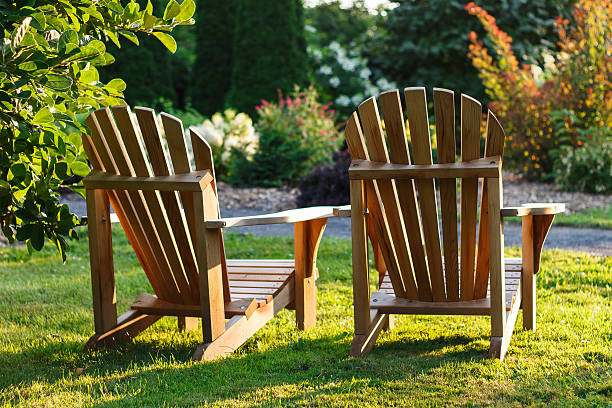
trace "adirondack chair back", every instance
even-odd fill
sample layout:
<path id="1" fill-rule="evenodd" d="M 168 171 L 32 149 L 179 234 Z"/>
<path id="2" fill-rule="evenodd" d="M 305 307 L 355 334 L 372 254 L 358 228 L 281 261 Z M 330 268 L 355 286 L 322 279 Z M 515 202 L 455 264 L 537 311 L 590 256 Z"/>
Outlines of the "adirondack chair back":
<path id="1" fill-rule="evenodd" d="M 204 215 L 194 209 L 193 194 L 204 194 L 204 212 L 211 218 L 219 218 L 219 210 L 214 179 L 212 152 L 208 143 L 193 130 L 189 131 L 194 154 L 195 169 L 191 169 L 182 121 L 165 113 L 161 113 L 161 126 L 154 111 L 147 108 L 135 108 L 135 116 L 127 105 L 96 110 L 85 122 L 92 135 L 83 134 L 83 144 L 94 169 L 118 175 L 142 177 L 165 176 L 203 170 L 211 170 L 213 181 L 203 193 L 163 191 L 132 191 L 118 190 L 108 191 L 110 201 L 155 293 L 160 299 L 179 304 L 196 305 L 200 303 L 197 256 L 201 256 L 196 249 L 196 218 Z M 222 237 L 219 229 L 219 242 L 214 244 L 218 249 L 223 273 L 224 297 L 229 302 L 229 291 Z M 164 148 L 164 135 L 168 148 Z"/>
<path id="2" fill-rule="evenodd" d="M 439 178 L 440 196 L 440 212 L 442 220 L 442 240 L 440 236 L 437 201 L 433 178 L 366 180 L 366 205 L 371 216 L 372 224 L 396 296 L 415 300 L 441 302 L 467 301 L 486 297 L 489 278 L 489 246 L 488 187 L 485 179 L 482 187 L 480 205 L 480 224 L 478 222 L 478 174 L 469 178 L 461 178 L 460 209 L 460 235 L 458 229 L 456 178 Z M 406 112 L 410 131 L 407 138 L 399 91 L 394 90 L 382 93 L 379 98 L 382 114 L 381 120 L 375 97 L 366 100 L 359 107 L 348 120 L 345 132 L 351 158 L 384 163 L 426 165 L 432 164 L 429 120 L 425 88 L 405 88 Z M 435 130 L 439 164 L 455 163 L 455 118 L 454 93 L 450 90 L 434 88 L 434 104 Z M 461 95 L 461 162 L 468 162 L 481 158 L 480 146 L 482 113 L 481 103 L 466 95 Z M 485 158 L 503 156 L 504 132 L 496 117 L 489 111 L 487 116 Z M 414 160 L 412 164 L 407 139 L 411 141 Z"/>

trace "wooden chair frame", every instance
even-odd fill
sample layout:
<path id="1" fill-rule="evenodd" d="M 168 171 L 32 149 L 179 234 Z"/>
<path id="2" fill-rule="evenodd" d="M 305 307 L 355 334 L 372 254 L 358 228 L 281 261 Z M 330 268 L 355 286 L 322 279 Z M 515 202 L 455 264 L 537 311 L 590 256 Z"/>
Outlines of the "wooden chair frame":
<path id="1" fill-rule="evenodd" d="M 203 341 L 193 353 L 193 360 L 211 360 L 230 354 L 282 309 L 287 308 L 296 310 L 296 323 L 299 330 L 305 330 L 313 326 L 316 320 L 316 254 L 328 217 L 333 216 L 333 207 L 315 207 L 259 216 L 220 219 L 211 160 L 209 168 L 172 175 L 139 176 L 107 171 L 111 163 L 108 158 L 103 162 L 94 145 L 89 135 L 83 135 L 84 144 L 94 168 L 85 180 L 95 332 L 85 346 L 86 350 L 112 346 L 117 343 L 131 339 L 164 316 L 177 316 L 179 329 L 196 330 L 198 317 L 202 322 Z M 130 310 L 118 317 L 114 273 L 110 206 L 112 205 L 143 267 L 148 269 L 150 260 L 143 255 L 142 236 L 137 237 L 138 230 L 135 225 L 143 220 L 128 217 L 125 209 L 128 204 L 133 206 L 137 198 L 149 193 L 162 194 L 166 192 L 177 194 L 183 199 L 183 206 L 194 214 L 193 223 L 188 219 L 196 261 L 199 298 L 196 302 L 180 301 L 143 294 L 136 299 Z M 220 229 L 237 226 L 273 224 L 294 222 L 295 260 L 262 261 L 226 261 Z M 273 295 L 261 295 L 264 299 L 242 295 L 238 300 L 231 295 L 227 269 L 243 270 L 243 263 L 255 269 L 269 265 L 292 271 L 277 275 L 279 284 Z M 154 290 L 163 296 L 164 286 L 149 277 Z M 90 119 L 87 125 L 101 133 L 95 121 Z M 97 115 L 109 115 L 108 110 L 100 110 Z M 256 288 L 242 293 L 257 292 Z"/>
<path id="2" fill-rule="evenodd" d="M 520 207 L 503 208 L 501 169 L 504 133 L 493 114 L 488 111 L 486 156 L 481 159 L 478 148 L 479 138 L 480 104 L 462 94 L 462 162 L 455 163 L 454 132 L 454 107 L 452 90 L 434 89 L 440 163 L 432 164 L 424 88 L 406 88 L 406 101 L 414 152 L 414 165 L 409 158 L 398 90 L 389 91 L 380 95 L 392 158 L 388 156 L 375 99 L 370 97 L 359 108 L 361 122 L 355 112 L 346 124 L 346 136 L 353 160 L 349 169 L 351 205 L 335 209 L 337 216 L 351 216 L 355 336 L 351 348 L 351 356 L 362 356 L 372 348 L 381 330 L 392 327 L 390 317 L 395 314 L 456 315 L 487 315 L 491 317 L 490 357 L 501 359 L 505 357 L 520 307 L 524 310 L 523 326 L 527 330 L 535 330 L 535 278 L 538 271 L 542 246 L 555 214 L 564 211 L 564 204 L 526 204 Z M 523 258 L 504 258 L 503 216 L 522 216 Z M 459 258 L 461 264 L 457 265 L 457 242 L 456 178 L 462 183 L 461 218 L 461 248 L 467 255 Z M 443 247 L 448 258 L 442 257 L 433 184 L 434 179 L 439 179 L 442 204 Z M 379 273 L 379 291 L 370 295 L 368 251 L 368 236 L 373 247 L 374 264 Z M 478 177 L 483 179 L 481 217 L 478 247 L 476 252 L 476 199 Z M 464 205 L 463 192 L 471 201 L 471 208 Z M 458 272 L 472 269 L 471 275 Z M 420 204 L 420 213 L 415 206 L 415 202 Z M 414 195 L 418 186 L 419 199 Z M 513 289 L 507 290 L 508 281 Z"/>

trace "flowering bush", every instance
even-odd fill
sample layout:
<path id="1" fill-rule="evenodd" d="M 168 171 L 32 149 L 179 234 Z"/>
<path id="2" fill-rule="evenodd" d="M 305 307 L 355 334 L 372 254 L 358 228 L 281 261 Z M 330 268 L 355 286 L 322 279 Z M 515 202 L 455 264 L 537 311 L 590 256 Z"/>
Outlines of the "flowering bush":
<path id="1" fill-rule="evenodd" d="M 236 155 L 241 155 L 248 159 L 252 157 L 258 146 L 258 137 L 250 117 L 244 113 L 238 113 L 232 109 L 227 109 L 223 112 L 218 112 L 213 115 L 210 120 L 206 120 L 200 125 L 194 128 L 211 145 L 215 167 L 216 176 L 222 180 L 227 178 L 228 174 L 229 165 Z"/>
<path id="2" fill-rule="evenodd" d="M 333 40 L 329 45 L 318 46 L 313 42 L 308 48 L 308 54 L 313 62 L 314 68 L 312 74 L 324 97 L 333 100 L 342 115 L 350 115 L 357 105 L 370 96 L 377 95 L 382 91 L 392 89 L 396 86 L 384 78 L 380 78 L 374 82 L 372 71 L 368 67 L 368 60 L 362 54 L 362 48 L 355 45 L 347 49 L 337 42 Z"/>
<path id="3" fill-rule="evenodd" d="M 318 102 L 318 92 L 312 86 L 301 91 L 297 86 L 290 96 L 284 97 L 280 91 L 278 102 L 274 103 L 262 100 L 260 105 L 255 108 L 260 115 L 255 127 L 259 135 L 259 145 L 251 159 L 244 154 L 233 161 L 229 169 L 230 183 L 238 185 L 279 185 L 286 183 L 294 185 L 312 169 L 318 165 L 328 163 L 338 144 L 339 137 L 334 125 L 334 111 L 329 104 L 324 105 Z"/>
<path id="4" fill-rule="evenodd" d="M 502 120 L 507 134 L 507 153 L 509 164 L 529 178 L 549 177 L 553 168 L 553 159 L 562 145 L 575 149 L 589 141 L 596 128 L 612 127 L 612 9 L 612 3 L 600 0 L 580 0 L 575 6 L 573 14 L 575 24 L 570 28 L 569 21 L 558 17 L 557 22 L 560 52 L 543 55 L 544 67 L 525 64 L 521 66 L 511 47 L 512 38 L 498 28 L 493 17 L 472 2 L 466 6 L 467 11 L 478 18 L 486 30 L 496 53 L 495 60 L 474 33 L 470 34 L 469 55 L 492 100 L 490 107 Z"/>

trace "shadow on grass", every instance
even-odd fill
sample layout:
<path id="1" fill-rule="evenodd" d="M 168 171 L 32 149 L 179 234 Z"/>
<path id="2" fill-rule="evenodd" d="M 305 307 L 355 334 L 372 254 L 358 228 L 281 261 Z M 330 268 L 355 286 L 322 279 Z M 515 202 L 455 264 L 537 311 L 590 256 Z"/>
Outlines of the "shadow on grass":
<path id="1" fill-rule="evenodd" d="M 86 392 L 98 392 L 76 382 L 75 368 L 84 368 L 83 375 L 90 377 L 88 381 L 118 390 L 112 401 L 100 403 L 96 406 L 129 405 L 136 392 L 139 401 L 183 401 L 187 397 L 191 403 L 218 402 L 236 398 L 244 398 L 257 393 L 264 387 L 279 386 L 293 388 L 283 403 L 290 403 L 321 392 L 332 394 L 346 392 L 346 388 L 333 387 L 334 381 L 355 379 L 367 386 L 426 373 L 441 366 L 485 359 L 487 351 L 480 342 L 481 338 L 462 336 L 451 336 L 422 340 L 382 339 L 366 357 L 357 359 L 348 356 L 352 334 L 346 332 L 330 336 L 320 336 L 315 339 L 304 339 L 261 350 L 258 338 L 251 339 L 230 357 L 213 362 L 191 363 L 190 358 L 200 336 L 199 332 L 184 334 L 177 333 L 177 342 L 156 339 L 156 332 L 163 329 L 154 327 L 151 335 L 138 338 L 133 342 L 90 353 L 81 353 L 83 343 L 78 341 L 59 341 L 37 344 L 19 353 L 1 353 L 0 358 L 4 363 L 0 373 L 3 388 L 16 387 L 40 378 L 52 389 L 55 384 L 73 378 L 68 387 Z M 26 369 L 18 376 L 7 376 L 20 364 Z M 45 372 L 45 377 L 41 378 L 37 372 Z"/>

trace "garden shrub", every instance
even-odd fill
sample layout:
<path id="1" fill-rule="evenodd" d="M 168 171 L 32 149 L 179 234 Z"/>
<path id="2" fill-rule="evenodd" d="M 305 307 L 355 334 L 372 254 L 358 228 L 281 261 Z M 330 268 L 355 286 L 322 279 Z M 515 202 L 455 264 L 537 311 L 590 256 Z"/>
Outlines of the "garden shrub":
<path id="1" fill-rule="evenodd" d="M 111 41 L 117 45 L 121 39 L 138 43 L 137 33 L 145 33 L 155 37 L 174 53 L 177 43 L 168 32 L 178 25 L 193 24 L 192 16 L 196 7 L 193 0 L 185 0 L 181 5 L 174 0 L 169 1 L 161 19 L 155 16 L 150 2 L 142 10 L 136 1 L 104 0 L 53 1 L 49 0 L 0 1 L 0 24 L 3 30 L 2 67 L 0 75 L 0 228 L 9 241 L 16 239 L 27 243 L 28 249 L 41 250 L 47 237 L 56 245 L 62 258 L 66 259 L 67 237 L 76 237 L 75 228 L 81 223 L 58 198 L 57 189 L 64 181 L 86 175 L 90 169 L 81 144 L 81 134 L 88 131 L 79 120 L 92 109 L 123 103 L 124 80 L 113 79 L 106 83 L 100 81 L 98 68 L 112 63 L 115 59 L 107 51 L 105 41 Z M 69 186 L 78 192 L 83 192 L 79 186 Z"/>
<path id="2" fill-rule="evenodd" d="M 370 67 L 378 66 L 386 78 L 404 86 L 442 87 L 465 93 L 479 100 L 486 100 L 483 86 L 478 77 L 478 71 L 473 67 L 465 51 L 469 43 L 467 35 L 473 30 L 480 35 L 484 34 L 478 23 L 463 11 L 467 0 L 421 0 L 399 2 L 399 6 L 388 11 L 388 16 L 382 25 L 383 34 L 377 47 L 368 51 L 372 54 Z M 498 17 L 498 25 L 512 35 L 517 55 L 539 60 L 543 49 L 555 49 L 555 16 L 569 14 L 574 0 L 541 0 L 517 1 L 480 0 L 478 4 Z"/>
<path id="3" fill-rule="evenodd" d="M 325 205 L 342 205 L 350 203 L 350 190 L 348 174 L 348 169 L 351 162 L 351 158 L 347 148 L 333 153 L 332 161 L 335 163 L 331 165 L 321 166 L 316 168 L 300 182 L 299 189 L 299 195 L 297 199 L 297 207 L 303 207 Z"/>
<path id="4" fill-rule="evenodd" d="M 589 140 L 577 149 L 570 146 L 563 146 L 559 149 L 558 156 L 554 163 L 555 184 L 558 188 L 569 191 L 581 191 L 599 194 L 612 194 L 612 133 L 609 128 L 603 128 L 599 137 Z M 595 128 L 590 131 L 597 131 Z"/>
<path id="5" fill-rule="evenodd" d="M 469 55 L 492 100 L 490 107 L 499 117 L 506 131 L 507 139 L 506 157 L 508 165 L 530 179 L 550 178 L 554 159 L 562 146 L 578 149 L 590 141 L 590 135 L 597 132 L 588 130 L 612 126 L 612 41 L 612 2 L 597 0 L 581 0 L 576 5 L 573 12 L 574 25 L 560 16 L 557 20 L 560 52 L 543 54 L 543 68 L 535 64 L 521 66 L 511 47 L 512 38 L 498 28 L 493 17 L 472 2 L 465 7 L 482 22 L 496 55 L 492 57 L 473 31 L 470 35 Z"/>
<path id="6" fill-rule="evenodd" d="M 198 110 L 207 116 L 223 109 L 225 105 L 225 97 L 230 88 L 230 83 L 232 68 L 233 47 L 237 0 L 208 0 L 199 2 L 197 13 L 196 38 L 197 46 L 195 51 L 196 56 L 191 75 L 190 94 L 191 104 Z"/>
<path id="7" fill-rule="evenodd" d="M 290 91 L 294 84 L 305 85 L 307 81 L 307 65 L 303 29 L 301 0 L 238 0 L 236 15 L 236 25 L 234 33 L 233 64 L 230 89 L 226 97 L 226 105 L 251 115 L 255 114 L 255 107 L 261 99 L 270 99 L 274 97 L 276 90 Z"/>
<path id="8" fill-rule="evenodd" d="M 318 101 L 317 91 L 312 86 L 301 91 L 297 86 L 289 96 L 284 97 L 280 89 L 277 104 L 262 100 L 260 105 L 256 107 L 259 117 L 255 127 L 259 135 L 259 145 L 251 160 L 244 154 L 237 152 L 228 169 L 228 179 L 231 184 L 243 186 L 278 186 L 284 184 L 295 185 L 316 166 L 329 163 L 338 143 L 338 135 L 334 125 L 334 111 Z"/>
<path id="9" fill-rule="evenodd" d="M 197 133 L 206 139 L 211 146 L 213 155 L 216 177 L 221 180 L 227 180 L 230 163 L 237 158 L 250 160 L 257 148 L 258 142 L 258 136 L 255 131 L 251 118 L 244 113 L 238 113 L 232 109 L 227 109 L 223 112 L 215 113 L 210 120 L 206 120 L 201 124 L 194 127 Z"/>

